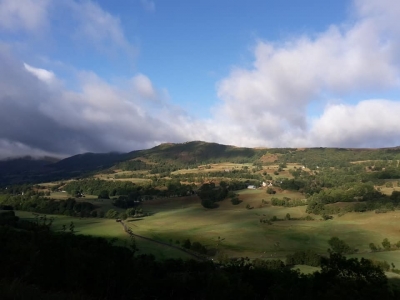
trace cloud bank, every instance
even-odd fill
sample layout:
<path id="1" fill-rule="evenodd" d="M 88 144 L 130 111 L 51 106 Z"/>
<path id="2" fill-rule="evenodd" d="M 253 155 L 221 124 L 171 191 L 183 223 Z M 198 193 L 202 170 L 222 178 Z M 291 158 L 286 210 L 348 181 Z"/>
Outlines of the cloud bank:
<path id="1" fill-rule="evenodd" d="M 13 45 L 0 41 L 0 157 L 29 154 L 46 155 L 68 155 L 85 152 L 128 151 L 150 147 L 163 142 L 182 142 L 192 140 L 202 140 L 244 146 L 285 147 L 327 146 L 332 147 L 379 147 L 400 145 L 400 98 L 367 97 L 368 94 L 400 94 L 400 23 L 396 21 L 400 13 L 396 0 L 358 0 L 353 3 L 353 19 L 345 23 L 331 26 L 325 31 L 315 35 L 303 35 L 277 42 L 258 40 L 253 50 L 254 60 L 251 68 L 234 67 L 228 76 L 216 83 L 216 91 L 220 101 L 212 109 L 213 117 L 206 120 L 192 118 L 169 98 L 167 91 L 156 87 L 148 76 L 139 72 L 111 83 L 92 71 L 75 69 L 72 87 L 54 71 L 22 59 L 13 49 Z M 93 1 L 63 1 L 57 2 L 24 0 L 26 7 L 10 0 L 0 0 L 0 31 L 6 32 L 23 31 L 28 34 L 34 34 L 51 24 L 50 10 L 64 9 L 75 16 L 68 34 L 72 38 L 102 54 L 111 48 L 128 57 L 135 48 L 126 36 L 120 19 L 105 11 Z M 142 1 L 143 5 L 154 8 L 153 1 Z M 29 11 L 33 1 L 37 5 Z"/>
<path id="2" fill-rule="evenodd" d="M 236 139 L 238 144 L 258 146 L 264 145 L 273 146 L 380 146 L 400 145 L 400 123 L 396 126 L 396 115 L 400 112 L 398 99 L 386 100 L 358 98 L 355 104 L 346 103 L 347 98 L 370 92 L 399 91 L 399 63 L 400 39 L 398 35 L 400 23 L 396 22 L 398 7 L 395 1 L 383 1 L 370 0 L 355 2 L 356 21 L 351 24 L 333 25 L 326 31 L 315 36 L 301 36 L 279 43 L 273 43 L 266 41 L 258 41 L 254 51 L 255 60 L 251 69 L 235 68 L 228 77 L 220 81 L 217 86 L 218 94 L 223 103 L 217 108 L 216 116 L 224 116 L 224 121 L 220 125 L 240 122 L 240 128 L 237 133 L 242 137 Z M 307 109 L 316 104 L 326 106 L 318 116 L 310 117 Z M 224 132 L 229 133 L 229 127 Z"/>

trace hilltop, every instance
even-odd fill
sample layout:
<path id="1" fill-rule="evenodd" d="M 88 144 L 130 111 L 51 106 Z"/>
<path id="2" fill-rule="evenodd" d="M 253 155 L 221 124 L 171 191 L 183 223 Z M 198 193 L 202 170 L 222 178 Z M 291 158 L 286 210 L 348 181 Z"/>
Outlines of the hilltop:
<path id="1" fill-rule="evenodd" d="M 357 161 L 378 160 L 393 160 L 400 159 L 400 147 L 375 149 L 332 148 L 250 148 L 197 141 L 182 143 L 164 143 L 150 149 L 138 150 L 127 153 L 87 153 L 75 155 L 61 160 L 54 158 L 47 158 L 35 159 L 28 157 L 0 161 L 0 185 L 44 182 L 69 179 L 92 175 L 108 169 L 136 170 L 142 168 L 146 169 L 157 167 L 177 170 L 181 169 L 196 168 L 197 166 L 223 162 L 263 164 L 270 163 L 299 163 L 307 166 L 312 169 L 323 166 L 342 166 Z"/>

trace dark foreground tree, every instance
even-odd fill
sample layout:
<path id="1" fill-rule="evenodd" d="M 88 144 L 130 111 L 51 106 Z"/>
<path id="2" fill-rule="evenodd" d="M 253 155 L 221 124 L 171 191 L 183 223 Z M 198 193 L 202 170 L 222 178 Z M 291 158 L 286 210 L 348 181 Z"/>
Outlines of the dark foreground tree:
<path id="1" fill-rule="evenodd" d="M 177 260 L 171 259 L 160 261 L 149 255 L 137 256 L 137 249 L 134 241 L 127 247 L 118 247 L 105 239 L 64 232 L 51 232 L 47 226 L 23 221 L 12 224 L 0 225 L 0 299 L 79 299 L 83 300 L 96 299 L 253 299 L 342 299 L 380 299 L 390 300 L 399 299 L 399 292 L 389 290 L 386 277 L 381 269 L 368 260 L 347 259 L 338 253 L 333 253 L 321 261 L 321 271 L 315 274 L 304 275 L 292 270 L 279 261 L 251 261 L 245 258 L 229 260 L 222 266 L 216 265 L 212 261 Z M 8 218 L 8 214 L 0 214 L 0 218 Z"/>

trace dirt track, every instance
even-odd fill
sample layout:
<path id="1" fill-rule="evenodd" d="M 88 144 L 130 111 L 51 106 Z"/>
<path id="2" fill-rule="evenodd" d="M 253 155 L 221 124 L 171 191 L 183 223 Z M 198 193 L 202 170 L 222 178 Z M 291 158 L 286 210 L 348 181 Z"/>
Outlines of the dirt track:
<path id="1" fill-rule="evenodd" d="M 198 260 L 205 261 L 209 260 L 203 256 L 199 255 L 187 250 L 180 247 L 176 246 L 163 242 L 159 241 L 146 237 L 139 235 L 133 233 L 130 227 L 129 227 L 121 220 L 120 222 L 123 227 L 125 232 L 132 236 L 146 240 L 156 243 L 160 245 L 163 245 L 168 247 L 173 248 L 186 253 Z"/>

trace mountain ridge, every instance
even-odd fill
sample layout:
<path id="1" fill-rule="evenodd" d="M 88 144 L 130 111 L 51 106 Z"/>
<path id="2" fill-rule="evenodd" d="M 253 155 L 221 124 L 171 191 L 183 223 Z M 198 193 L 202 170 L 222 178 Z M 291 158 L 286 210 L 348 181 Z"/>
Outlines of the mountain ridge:
<path id="1" fill-rule="evenodd" d="M 268 160 L 269 164 L 281 157 L 286 161 L 308 161 L 315 159 L 314 165 L 323 164 L 324 160 L 334 157 L 338 160 L 349 161 L 359 159 L 377 159 L 382 158 L 389 159 L 393 158 L 400 159 L 400 146 L 381 148 L 328 148 L 324 147 L 302 148 L 259 148 L 240 147 L 200 141 L 190 141 L 182 143 L 164 143 L 148 149 L 136 150 L 125 153 L 112 152 L 106 153 L 97 153 L 89 152 L 75 155 L 59 160 L 55 158 L 39 159 L 28 156 L 14 159 L 0 160 L 0 185 L 41 182 L 61 180 L 86 176 L 117 166 L 122 163 L 134 160 L 145 160 L 160 165 L 169 165 L 173 164 L 180 168 L 194 167 L 205 164 L 222 162 L 253 163 L 266 163 L 266 159 L 261 159 L 264 155 L 269 154 L 273 155 L 273 161 Z"/>

